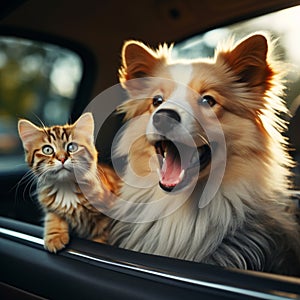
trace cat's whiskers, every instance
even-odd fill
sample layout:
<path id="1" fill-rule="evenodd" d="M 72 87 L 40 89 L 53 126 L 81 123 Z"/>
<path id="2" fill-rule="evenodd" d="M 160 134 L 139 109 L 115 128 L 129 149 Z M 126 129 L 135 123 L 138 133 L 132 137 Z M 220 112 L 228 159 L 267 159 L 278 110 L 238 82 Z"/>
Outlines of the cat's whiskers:
<path id="1" fill-rule="evenodd" d="M 89 162 L 82 159 L 73 158 L 71 159 L 72 165 L 77 166 L 83 167 L 83 166 L 87 168 L 88 170 L 90 166 L 90 163 Z"/>
<path id="2" fill-rule="evenodd" d="M 96 174 L 95 170 L 90 168 L 92 167 L 91 166 L 81 160 L 72 160 L 73 168 L 75 174 L 78 173 L 83 175 L 90 174 L 93 176 L 97 175 Z"/>
<path id="3" fill-rule="evenodd" d="M 57 181 L 57 177 L 55 174 L 54 170 L 50 169 L 46 167 L 41 167 L 39 168 L 39 172 L 40 173 L 36 174 L 37 178 L 37 182 L 39 186 L 43 185 L 46 187 L 53 187 Z"/>
<path id="4" fill-rule="evenodd" d="M 99 175 L 97 171 L 97 168 L 93 169 L 89 168 L 86 168 L 86 166 L 82 166 L 82 164 L 79 160 L 78 164 L 76 164 L 75 174 L 77 173 L 81 174 L 86 178 L 91 180 L 96 178 L 97 181 L 100 181 L 100 179 Z"/>
<path id="5" fill-rule="evenodd" d="M 22 177 L 18 182 L 13 188 L 16 188 L 15 195 L 15 200 L 18 198 L 17 195 L 20 185 L 26 182 L 26 184 L 23 190 L 22 197 L 24 200 L 26 197 L 25 193 L 28 190 L 30 197 L 32 196 L 31 191 L 34 184 L 36 183 L 37 179 L 34 173 L 30 170 L 28 170 Z M 29 186 L 29 190 L 28 188 Z"/>
<path id="6" fill-rule="evenodd" d="M 12 189 L 16 188 L 16 192 L 17 192 L 21 184 L 29 178 L 27 177 L 34 177 L 34 175 L 32 171 L 30 170 L 28 170 L 16 184 Z"/>

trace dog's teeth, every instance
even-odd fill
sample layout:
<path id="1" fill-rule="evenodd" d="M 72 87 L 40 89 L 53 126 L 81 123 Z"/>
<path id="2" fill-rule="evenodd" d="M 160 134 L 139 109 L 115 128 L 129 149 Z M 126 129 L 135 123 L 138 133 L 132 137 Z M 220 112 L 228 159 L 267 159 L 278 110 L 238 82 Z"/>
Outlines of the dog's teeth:
<path id="1" fill-rule="evenodd" d="M 183 169 L 180 174 L 179 176 L 180 182 L 182 180 L 185 174 L 185 170 Z"/>
<path id="2" fill-rule="evenodd" d="M 191 162 L 193 164 L 197 162 L 198 160 L 198 156 L 199 158 L 198 153 L 199 152 L 195 152 L 192 157 Z"/>
<path id="3" fill-rule="evenodd" d="M 162 179 L 161 173 L 159 168 L 156 169 L 158 176 L 160 182 Z"/>
<path id="4" fill-rule="evenodd" d="M 163 158 L 162 169 L 161 170 L 162 172 L 166 172 L 167 166 L 166 160 L 167 159 Z"/>

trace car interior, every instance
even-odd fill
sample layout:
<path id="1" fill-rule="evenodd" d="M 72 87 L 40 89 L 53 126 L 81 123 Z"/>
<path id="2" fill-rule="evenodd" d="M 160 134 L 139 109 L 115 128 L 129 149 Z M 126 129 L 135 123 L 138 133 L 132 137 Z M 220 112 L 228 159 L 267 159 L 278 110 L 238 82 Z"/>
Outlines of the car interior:
<path id="1" fill-rule="evenodd" d="M 173 44 L 173 56 L 181 58 L 212 57 L 217 43 L 233 36 L 240 38 L 257 31 L 269 31 L 277 40 L 279 52 L 275 54 L 288 64 L 285 98 L 290 114 L 284 116 L 289 123 L 285 135 L 291 140 L 290 153 L 298 163 L 293 169 L 293 183 L 292 192 L 295 203 L 300 207 L 300 57 L 298 48 L 300 43 L 300 1 L 292 0 L 239 1 L 235 0 L 222 1 L 164 0 L 124 1 L 18 0 L 6 0 L 0 2 L 0 243 L 1 278 L 0 289 L 0 299 L 181 299 L 185 297 L 192 299 L 300 299 L 300 278 L 226 268 L 135 252 L 74 237 L 66 248 L 57 254 L 47 253 L 43 247 L 43 212 L 35 198 L 35 187 L 25 162 L 23 148 L 17 132 L 17 119 L 26 118 L 38 123 L 47 125 L 60 124 L 76 120 L 88 106 L 95 103 L 105 120 L 101 126 L 96 142 L 100 161 L 111 165 L 111 149 L 115 136 L 122 124 L 123 114 L 115 114 L 115 107 L 126 99 L 127 95 L 120 87 L 110 90 L 118 84 L 118 72 L 121 62 L 121 51 L 123 43 L 131 39 L 138 40 L 155 49 L 161 43 Z"/>

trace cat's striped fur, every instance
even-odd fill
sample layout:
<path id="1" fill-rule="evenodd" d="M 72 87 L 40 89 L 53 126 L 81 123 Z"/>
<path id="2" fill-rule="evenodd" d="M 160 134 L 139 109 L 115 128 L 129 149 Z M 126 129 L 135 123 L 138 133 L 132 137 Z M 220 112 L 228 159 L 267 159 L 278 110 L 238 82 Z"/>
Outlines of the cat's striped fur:
<path id="1" fill-rule="evenodd" d="M 97 151 L 94 145 L 94 121 L 91 113 L 85 113 L 72 125 L 60 125 L 41 128 L 24 119 L 20 120 L 18 124 L 19 134 L 23 143 L 26 159 L 37 180 L 37 191 L 39 201 L 45 211 L 44 238 L 45 248 L 51 252 L 56 252 L 64 247 L 69 241 L 69 231 L 73 232 L 80 237 L 101 241 L 105 241 L 107 233 L 108 219 L 100 210 L 110 207 L 113 195 L 118 186 L 116 176 L 108 167 L 97 165 Z"/>

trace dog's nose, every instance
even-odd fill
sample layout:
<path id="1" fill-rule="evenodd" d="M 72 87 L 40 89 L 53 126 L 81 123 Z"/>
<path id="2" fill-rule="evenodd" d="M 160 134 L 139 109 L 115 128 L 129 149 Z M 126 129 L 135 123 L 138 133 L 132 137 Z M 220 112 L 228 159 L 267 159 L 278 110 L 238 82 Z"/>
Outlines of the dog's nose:
<path id="1" fill-rule="evenodd" d="M 175 110 L 167 109 L 161 109 L 156 112 L 153 117 L 153 124 L 155 128 L 161 132 L 166 133 L 173 129 L 181 120 L 180 116 Z"/>

